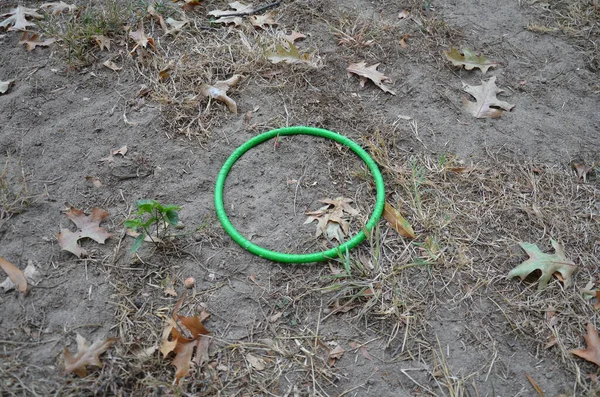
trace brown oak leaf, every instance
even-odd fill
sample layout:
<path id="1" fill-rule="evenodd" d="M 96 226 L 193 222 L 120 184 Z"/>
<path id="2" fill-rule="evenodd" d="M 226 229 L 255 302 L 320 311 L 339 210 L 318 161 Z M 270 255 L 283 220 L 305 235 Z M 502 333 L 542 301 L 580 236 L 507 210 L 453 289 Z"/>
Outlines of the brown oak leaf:
<path id="1" fill-rule="evenodd" d="M 499 100 L 495 95 L 505 91 L 495 86 L 496 76 L 492 76 L 488 81 L 482 81 L 482 85 L 478 86 L 473 86 L 467 85 L 462 89 L 471 95 L 475 98 L 476 102 L 472 102 L 465 98 L 463 101 L 463 108 L 477 118 L 499 118 L 505 111 L 510 111 L 515 105 Z"/>
<path id="2" fill-rule="evenodd" d="M 316 220 L 318 222 L 315 237 L 318 237 L 323 234 L 330 240 L 337 239 L 340 243 L 344 236 L 348 235 L 350 225 L 347 219 L 350 216 L 355 216 L 360 213 L 349 205 L 353 200 L 343 197 L 339 197 L 335 199 L 324 199 L 318 201 L 327 204 L 316 211 L 306 212 L 307 218 L 304 224 L 311 223 Z"/>
<path id="3" fill-rule="evenodd" d="M 108 212 L 96 207 L 92 209 L 92 214 L 88 216 L 82 211 L 71 206 L 70 205 L 68 210 L 65 214 L 68 218 L 72 220 L 79 229 L 77 232 L 73 232 L 68 229 L 62 229 L 57 235 L 58 243 L 61 248 L 74 254 L 80 258 L 87 255 L 87 251 L 78 244 L 78 240 L 82 238 L 90 238 L 99 243 L 104 244 L 105 240 L 113 235 L 109 233 L 99 224 L 110 215 Z"/>
<path id="4" fill-rule="evenodd" d="M 471 70 L 475 68 L 479 68 L 485 74 L 490 67 L 496 67 L 498 63 L 489 61 L 482 55 L 478 56 L 472 51 L 466 47 L 462 51 L 462 55 L 456 48 L 452 47 L 450 51 L 444 51 L 444 54 L 447 59 L 452 62 L 454 66 L 463 66 L 467 70 Z"/>
<path id="5" fill-rule="evenodd" d="M 10 281 L 15 285 L 16 285 L 21 292 L 27 292 L 28 285 L 26 277 L 21 270 L 12 263 L 0 257 L 0 267 L 7 274 Z"/>
<path id="6" fill-rule="evenodd" d="M 110 52 L 111 39 L 103 35 L 93 35 L 95 36 L 91 36 L 94 40 L 101 50 L 105 49 Z"/>
<path id="7" fill-rule="evenodd" d="M 129 37 L 135 41 L 136 45 L 130 52 L 132 55 L 138 47 L 146 48 L 149 43 L 154 48 L 154 40 L 150 37 L 146 36 L 144 31 L 144 27 L 143 22 L 140 22 L 139 26 L 137 31 L 133 31 L 129 32 Z"/>
<path id="8" fill-rule="evenodd" d="M 237 113 L 237 106 L 236 102 L 227 95 L 227 91 L 232 87 L 236 85 L 244 76 L 237 74 L 226 80 L 216 82 L 214 85 L 202 84 L 200 87 L 200 91 L 203 96 L 211 98 L 226 104 L 230 112 Z"/>
<path id="9" fill-rule="evenodd" d="M 268 26 L 275 26 L 278 24 L 277 23 L 274 19 L 275 13 L 273 12 L 267 12 L 266 14 L 262 15 L 250 16 L 249 19 L 250 23 L 254 26 L 261 29 L 266 30 Z"/>
<path id="10" fill-rule="evenodd" d="M 57 15 L 65 11 L 70 12 L 74 12 L 77 8 L 77 6 L 68 4 L 62 1 L 56 2 L 45 3 L 39 6 L 41 9 L 53 15 Z"/>
<path id="11" fill-rule="evenodd" d="M 99 356 L 108 350 L 113 343 L 119 339 L 117 338 L 111 338 L 104 340 L 99 340 L 95 342 L 90 346 L 87 342 L 85 338 L 78 334 L 76 338 L 77 344 L 77 353 L 74 355 L 65 347 L 63 352 L 64 356 L 64 360 L 65 372 L 68 373 L 72 372 L 81 377 L 87 376 L 87 366 L 90 365 L 101 367 L 102 365 Z"/>
<path id="12" fill-rule="evenodd" d="M 244 13 L 253 10 L 252 6 L 241 3 L 241 2 L 236 1 L 234 2 L 228 3 L 229 7 L 234 10 L 214 10 L 209 12 L 208 14 L 215 17 L 219 18 L 224 16 L 228 16 L 229 14 Z"/>
<path id="13" fill-rule="evenodd" d="M 587 323 L 587 335 L 584 336 L 587 345 L 587 349 L 577 349 L 571 350 L 571 353 L 578 356 L 599 366 L 600 366 L 600 338 L 597 330 L 592 323 Z"/>
<path id="14" fill-rule="evenodd" d="M 56 41 L 55 39 L 47 39 L 43 41 L 38 40 L 39 35 L 34 33 L 30 34 L 27 32 L 23 32 L 22 38 L 19 42 L 20 45 L 26 45 L 28 51 L 32 51 L 39 46 L 44 47 L 48 46 Z"/>
<path id="15" fill-rule="evenodd" d="M 385 92 L 395 95 L 397 94 L 382 82 L 385 81 L 389 81 L 389 78 L 382 73 L 376 70 L 379 65 L 379 63 L 367 67 L 366 62 L 362 61 L 364 62 L 354 63 L 349 65 L 347 69 L 348 72 L 358 75 L 360 77 L 360 81 L 361 87 L 364 87 L 367 80 L 370 80 L 381 89 Z"/>
<path id="16" fill-rule="evenodd" d="M 281 45 L 277 45 L 275 52 L 271 51 L 267 51 L 265 55 L 269 61 L 275 64 L 282 62 L 290 64 L 302 64 L 310 66 L 316 68 L 320 66 L 319 61 L 314 59 L 315 57 L 308 53 L 300 53 L 297 47 L 293 43 L 289 43 L 288 49 Z"/>

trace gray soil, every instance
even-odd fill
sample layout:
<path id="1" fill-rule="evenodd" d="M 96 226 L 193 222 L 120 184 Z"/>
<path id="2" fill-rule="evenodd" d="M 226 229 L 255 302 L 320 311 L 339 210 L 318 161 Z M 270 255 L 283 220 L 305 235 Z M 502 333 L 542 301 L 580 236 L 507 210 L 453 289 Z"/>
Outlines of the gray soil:
<path id="1" fill-rule="evenodd" d="M 421 268 L 411 268 L 399 293 L 407 311 L 391 318 L 374 314 L 359 316 L 359 309 L 328 316 L 330 296 L 320 291 L 331 272 L 330 264 L 284 265 L 253 256 L 234 243 L 221 228 L 214 211 L 213 186 L 221 166 L 234 149 L 259 132 L 288 125 L 312 125 L 343 133 L 366 148 L 379 130 L 394 138 L 388 145 L 398 156 L 455 154 L 469 164 L 502 154 L 520 163 L 567 169 L 572 160 L 600 161 L 600 78 L 576 40 L 562 35 L 545 35 L 526 30 L 536 10 L 522 1 L 434 1 L 431 13 L 456 36 L 442 37 L 443 45 L 473 48 L 501 64 L 484 74 L 452 67 L 438 50 L 401 48 L 397 42 L 411 20 L 397 20 L 397 13 L 410 5 L 397 1 L 295 1 L 279 9 L 280 24 L 310 34 L 302 46 L 318 49 L 324 68 L 298 76 L 291 86 L 262 86 L 262 78 L 248 78 L 232 93 L 240 112 L 233 115 L 215 102 L 209 111 L 219 117 L 206 140 L 189 139 L 168 129 L 159 103 L 135 98 L 143 81 L 132 67 L 116 73 L 97 63 L 80 70 L 69 70 L 51 47 L 28 52 L 18 45 L 19 36 L 9 32 L 0 38 L 0 80 L 16 79 L 9 92 L 0 96 L 0 165 L 26 173 L 34 200 L 24 212 L 0 221 L 0 256 L 23 268 L 31 260 L 41 272 L 41 282 L 27 294 L 0 293 L 0 359 L 12 363 L 0 372 L 0 395 L 63 395 L 56 380 L 71 377 L 60 373 L 63 346 L 74 350 L 76 332 L 91 340 L 114 336 L 122 339 L 104 358 L 106 368 L 126 368 L 131 378 L 97 388 L 90 380 L 81 395 L 170 395 L 174 369 L 163 359 L 161 370 L 151 374 L 159 383 L 145 384 L 145 365 L 120 362 L 119 354 L 132 354 L 159 342 L 164 318 L 178 299 L 162 293 L 165 278 L 175 279 L 178 292 L 183 291 L 182 280 L 193 275 L 197 280 L 192 311 L 204 308 L 212 314 L 206 325 L 216 338 L 211 348 L 211 362 L 227 356 L 233 369 L 235 358 L 243 360 L 245 350 L 231 352 L 231 345 L 289 336 L 298 343 L 280 345 L 287 352 L 275 358 L 281 375 L 268 392 L 239 386 L 239 392 L 224 388 L 223 395 L 286 395 L 295 385 L 299 395 L 362 396 L 453 395 L 440 379 L 458 379 L 464 396 L 535 396 L 524 372 L 532 376 L 548 396 L 579 395 L 591 387 L 563 363 L 562 356 L 527 334 L 515 332 L 495 301 L 478 296 L 455 299 L 460 292 L 448 267 L 438 279 Z M 350 197 L 361 214 L 351 225 L 355 234 L 374 206 L 374 189 L 362 163 L 344 147 L 313 137 L 285 137 L 277 148 L 269 141 L 239 160 L 228 177 L 224 202 L 232 223 L 251 241 L 277 251 L 302 253 L 331 248 L 330 242 L 314 238 L 315 224 L 304 225 L 305 212 L 320 208 L 319 198 Z M 174 247 L 156 250 L 146 244 L 136 260 L 129 254 L 133 238 L 124 235 L 122 222 L 129 216 L 136 201 L 145 197 L 179 205 L 184 235 Z M 66 203 L 89 212 L 97 206 L 111 213 L 103 225 L 114 235 L 103 245 L 82 241 L 91 256 L 81 260 L 57 246 L 56 236 L 60 228 L 75 228 L 64 213 Z M 396 40 L 364 49 L 340 47 L 326 24 L 342 15 L 395 27 Z M 516 106 L 498 119 L 476 119 L 462 111 L 463 84 L 475 85 L 497 75 L 497 85 L 506 91 L 498 97 Z M 311 362 L 295 358 L 302 348 L 313 349 L 317 333 L 323 342 L 337 341 L 347 352 L 325 373 L 310 375 Z M 397 96 L 388 95 L 369 83 L 362 89 L 355 76 L 346 76 L 346 64 L 364 59 L 375 64 L 391 81 Z M 187 395 L 218 395 L 203 387 L 199 369 L 183 387 Z M 501 270 L 504 274 L 525 257 L 516 248 Z M 100 160 L 125 144 L 129 152 L 109 163 Z M 448 304 L 409 304 L 434 300 L 433 294 L 447 294 Z M 206 11 L 224 6 L 219 1 L 207 1 Z M 85 177 L 97 177 L 104 185 L 95 188 Z M 381 221 L 387 240 L 396 239 Z M 582 363 L 588 374 L 596 370 L 592 364 Z M 455 377 L 439 375 L 447 367 Z M 248 122 L 243 115 L 257 108 Z M 352 348 L 354 342 L 369 349 Z"/>

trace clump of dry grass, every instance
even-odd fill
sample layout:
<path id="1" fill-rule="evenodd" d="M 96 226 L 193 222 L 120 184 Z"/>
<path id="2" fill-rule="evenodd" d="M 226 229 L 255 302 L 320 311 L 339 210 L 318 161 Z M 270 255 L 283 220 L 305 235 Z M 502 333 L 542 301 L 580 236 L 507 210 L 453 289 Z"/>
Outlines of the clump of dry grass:
<path id="1" fill-rule="evenodd" d="M 4 166 L 0 172 L 0 226 L 13 215 L 21 213 L 26 210 L 36 196 L 32 194 L 29 185 L 29 176 L 23 168 L 13 158 L 9 157 L 5 162 Z"/>

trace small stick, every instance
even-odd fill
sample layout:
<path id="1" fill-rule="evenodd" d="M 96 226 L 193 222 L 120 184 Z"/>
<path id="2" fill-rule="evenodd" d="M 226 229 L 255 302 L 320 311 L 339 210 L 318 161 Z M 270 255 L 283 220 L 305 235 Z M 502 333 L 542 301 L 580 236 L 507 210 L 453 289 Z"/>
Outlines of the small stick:
<path id="1" fill-rule="evenodd" d="M 220 15 L 219 17 L 246 16 L 253 15 L 261 12 L 265 10 L 270 8 L 277 7 L 281 2 L 281 0 L 279 0 L 272 3 L 267 4 L 247 11 L 238 12 Z"/>

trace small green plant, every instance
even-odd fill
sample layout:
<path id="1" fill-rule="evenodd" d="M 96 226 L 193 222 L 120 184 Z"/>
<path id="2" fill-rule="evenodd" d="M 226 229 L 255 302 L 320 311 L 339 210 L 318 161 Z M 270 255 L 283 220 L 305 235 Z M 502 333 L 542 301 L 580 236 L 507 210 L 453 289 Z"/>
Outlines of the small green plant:
<path id="1" fill-rule="evenodd" d="M 166 235 L 166 231 L 169 225 L 176 226 L 179 220 L 179 216 L 177 211 L 181 209 L 178 205 L 162 205 L 155 200 L 149 199 L 141 199 L 136 204 L 138 211 L 132 214 L 132 218 L 124 222 L 124 226 L 140 233 L 137 237 L 132 248 L 133 253 L 137 252 L 141 246 L 142 243 L 148 236 L 152 242 L 159 243 Z"/>

